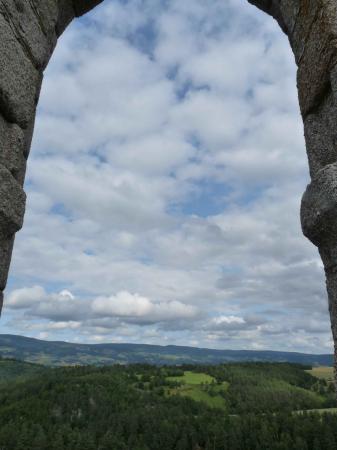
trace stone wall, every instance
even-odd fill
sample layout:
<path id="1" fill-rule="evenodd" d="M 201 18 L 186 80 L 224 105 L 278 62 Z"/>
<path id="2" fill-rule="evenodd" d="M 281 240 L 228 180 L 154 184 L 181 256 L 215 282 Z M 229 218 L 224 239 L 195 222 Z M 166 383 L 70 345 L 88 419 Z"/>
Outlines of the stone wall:
<path id="1" fill-rule="evenodd" d="M 275 18 L 283 31 L 288 35 L 298 68 L 298 89 L 300 106 L 303 119 L 310 172 L 312 180 L 303 197 L 301 211 L 303 233 L 318 247 L 325 267 L 336 359 L 337 327 L 337 130 L 336 123 L 337 97 L 337 0 L 247 0 Z M 71 21 L 99 4 L 103 0 L 0 0 L 0 310 L 8 273 L 15 233 L 22 227 L 25 205 L 25 194 L 22 188 L 34 125 L 36 106 L 38 101 L 44 70 L 56 45 L 58 38 Z"/>

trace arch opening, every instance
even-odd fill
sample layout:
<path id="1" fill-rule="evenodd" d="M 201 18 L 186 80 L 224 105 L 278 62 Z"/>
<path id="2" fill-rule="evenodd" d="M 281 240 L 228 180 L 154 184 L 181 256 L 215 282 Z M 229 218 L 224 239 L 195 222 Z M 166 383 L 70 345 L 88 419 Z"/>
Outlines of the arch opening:
<path id="1" fill-rule="evenodd" d="M 332 126 L 329 120 L 334 109 L 333 94 L 333 83 L 334 77 L 329 70 L 332 57 L 330 50 L 330 43 L 326 41 L 328 55 L 319 68 L 310 67 L 319 50 L 310 47 L 312 33 L 314 37 L 317 17 L 312 15 L 316 10 L 314 5 L 309 13 L 300 15 L 302 4 L 298 2 L 297 8 L 290 8 L 286 0 L 279 9 L 272 6 L 272 2 L 256 2 L 276 18 L 284 31 L 290 34 L 290 39 L 297 61 L 300 65 L 299 76 L 300 102 L 305 124 L 306 135 L 311 173 L 315 181 L 310 187 L 305 195 L 302 209 L 303 229 L 306 235 L 319 247 L 324 263 L 332 277 L 329 289 L 330 299 L 334 294 L 334 246 L 333 242 L 334 230 L 334 192 L 332 188 L 334 181 L 334 146 L 333 135 L 330 131 Z M 12 159 L 10 168 L 6 166 L 1 175 L 4 201 L 2 207 L 1 223 L 4 230 L 2 268 L 3 279 L 2 286 L 5 284 L 9 259 L 13 241 L 12 236 L 22 225 L 24 195 L 20 188 L 24 175 L 22 155 L 27 156 L 32 130 L 32 120 L 28 119 L 34 112 L 38 89 L 27 96 L 27 86 L 39 86 L 42 78 L 34 73 L 29 79 L 24 79 L 18 91 L 26 89 L 23 101 L 20 97 L 11 99 L 6 103 L 6 93 L 3 88 L 0 103 L 4 112 L 4 125 L 6 129 L 3 133 L 8 144 L 8 151 L 11 158 L 7 158 L 6 162 Z M 53 50 L 49 49 L 48 57 L 35 54 L 26 43 L 20 41 L 21 37 L 15 36 L 30 62 L 35 67 L 35 71 L 39 72 L 38 68 L 44 65 Z M 55 26 L 61 31 L 72 16 L 60 15 L 60 11 L 66 11 L 60 2 L 56 18 L 64 24 Z M 104 155 L 97 149 L 91 156 L 93 162 L 101 164 L 104 168 Z M 190 144 L 197 149 L 203 144 L 198 135 L 191 133 Z M 137 304 L 144 304 L 153 309 L 153 315 L 165 314 L 154 310 L 153 305 L 146 303 L 148 299 L 140 297 L 136 299 Z M 227 284 L 238 275 L 233 268 L 223 279 Z M 201 93 L 196 101 L 190 106 L 191 110 L 203 106 Z M 145 196 L 143 207 L 146 211 L 146 204 L 155 203 L 157 199 Z M 96 307 L 98 311 L 105 307 L 104 299 L 96 299 Z M 69 212 L 60 210 L 65 206 L 61 204 L 52 206 L 65 216 Z M 238 324 L 234 313 L 228 320 L 233 322 L 233 331 Z M 188 87 L 184 86 L 179 95 L 188 96 Z M 327 14 L 324 20 L 333 19 L 331 11 L 326 7 Z M 193 318 L 194 310 L 189 310 L 182 313 Z M 131 226 L 134 225 L 134 215 L 130 214 L 128 219 Z M 13 159 L 12 151 L 14 147 L 20 150 Z M 307 46 L 303 48 L 303 34 L 307 37 Z M 130 159 L 136 159 L 135 154 L 129 149 Z M 89 260 L 93 249 L 87 248 L 87 255 Z M 41 175 L 48 175 L 41 164 Z M 155 158 L 151 155 L 151 165 L 156 164 Z M 84 11 L 75 8 L 77 16 Z M 94 201 L 90 214 L 95 214 Z M 322 134 L 328 138 L 321 144 Z M 123 236 L 127 245 L 130 236 Z M 124 178 L 120 183 L 126 185 L 128 180 Z M 218 189 L 213 183 L 208 189 Z M 217 222 L 209 225 L 220 228 Z M 334 301 L 332 301 L 332 317 L 335 317 L 333 309 Z M 69 299 L 69 293 L 63 293 L 64 297 Z M 202 93 L 204 87 L 201 83 L 199 89 Z M 164 186 L 169 192 L 170 184 Z M 321 47 L 318 59 L 321 61 Z M 198 221 L 192 225 L 198 228 Z M 155 78 L 151 82 L 152 86 L 156 82 Z M 165 244 L 170 248 L 170 240 Z M 322 45 L 326 42 L 322 36 Z M 141 182 L 137 188 L 141 191 Z M 85 185 L 79 188 L 85 191 Z M 224 192 L 227 197 L 231 192 Z M 188 154 L 189 148 L 183 150 Z M 131 197 L 134 192 L 128 191 Z M 158 141 L 152 145 L 160 145 Z M 61 184 L 55 188 L 61 189 Z M 56 44 L 55 39 L 51 48 Z M 332 76 L 326 77 L 327 72 Z M 120 164 L 127 164 L 121 160 Z M 152 177 L 151 171 L 147 174 Z M 323 211 L 320 205 L 324 205 Z"/>

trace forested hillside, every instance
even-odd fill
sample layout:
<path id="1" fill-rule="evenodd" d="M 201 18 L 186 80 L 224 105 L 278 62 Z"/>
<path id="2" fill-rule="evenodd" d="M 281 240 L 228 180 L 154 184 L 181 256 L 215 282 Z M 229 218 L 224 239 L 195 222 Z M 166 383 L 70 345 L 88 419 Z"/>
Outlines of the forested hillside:
<path id="1" fill-rule="evenodd" d="M 14 380 L 18 381 L 20 380 L 24 380 L 34 375 L 45 373 L 48 369 L 40 365 L 22 362 L 20 361 L 8 359 L 2 359 L 0 356 L 0 385 Z"/>
<path id="2" fill-rule="evenodd" d="M 328 354 L 319 355 L 287 352 L 235 350 L 219 350 L 179 346 L 166 346 L 124 343 L 120 344 L 80 344 L 65 342 L 46 341 L 20 336 L 0 334 L 0 357 L 12 358 L 52 366 L 56 366 L 80 364 L 84 365 L 93 364 L 126 364 L 143 363 L 164 365 L 189 364 L 217 364 L 225 362 L 256 361 L 288 362 L 324 366 L 333 366 L 333 356 Z"/>
<path id="3" fill-rule="evenodd" d="M 15 381 L 15 373 L 12 382 L 0 383 L 0 449 L 5 450 L 223 450 L 331 450 L 337 448 L 337 415 L 333 414 L 335 403 L 331 382 L 311 376 L 309 367 L 287 364 L 247 363 L 240 364 L 201 366 L 160 367 L 145 365 L 98 367 L 75 367 L 52 369 L 44 369 L 42 374 L 26 373 L 26 381 Z M 329 414 L 322 412 L 322 408 L 328 408 Z M 317 410 L 312 414 L 306 410 Z"/>

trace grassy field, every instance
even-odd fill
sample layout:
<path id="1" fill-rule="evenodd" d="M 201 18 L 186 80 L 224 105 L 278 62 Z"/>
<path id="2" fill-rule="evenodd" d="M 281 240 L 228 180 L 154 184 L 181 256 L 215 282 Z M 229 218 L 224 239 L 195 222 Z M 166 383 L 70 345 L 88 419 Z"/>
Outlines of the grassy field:
<path id="1" fill-rule="evenodd" d="M 315 367 L 311 370 L 306 371 L 317 378 L 324 379 L 327 381 L 333 381 L 334 377 L 334 371 L 333 367 L 327 367 L 322 366 L 318 367 Z"/>
<path id="2" fill-rule="evenodd" d="M 209 384 L 216 381 L 215 380 L 212 376 L 204 373 L 198 373 L 189 371 L 185 371 L 183 376 L 167 377 L 167 380 L 172 381 L 174 381 L 182 383 L 189 385 L 194 385 Z"/>
<path id="3" fill-rule="evenodd" d="M 226 410 L 226 402 L 224 398 L 219 395 L 210 395 L 210 393 L 195 385 L 193 386 L 185 385 L 180 388 L 175 389 L 171 390 L 169 395 L 180 395 L 188 397 L 195 401 L 199 401 L 204 403 L 213 408 L 218 408 Z"/>
<path id="4" fill-rule="evenodd" d="M 220 384 L 215 384 L 216 379 L 208 374 L 188 371 L 185 371 L 182 376 L 167 377 L 167 381 L 177 382 L 181 383 L 181 385 L 167 390 L 167 395 L 171 396 L 176 395 L 186 396 L 196 401 L 202 402 L 213 408 L 217 408 L 226 410 L 226 402 L 221 393 L 227 390 L 229 385 L 226 381 Z"/>

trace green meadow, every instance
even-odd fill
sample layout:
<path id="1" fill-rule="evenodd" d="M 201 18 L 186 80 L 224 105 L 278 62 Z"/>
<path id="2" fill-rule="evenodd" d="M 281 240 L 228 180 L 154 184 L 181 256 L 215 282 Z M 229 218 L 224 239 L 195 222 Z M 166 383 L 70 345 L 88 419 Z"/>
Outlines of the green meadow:
<path id="1" fill-rule="evenodd" d="M 321 366 L 317 366 L 319 367 L 314 367 L 311 369 L 306 371 L 308 372 L 308 373 L 317 378 L 326 380 L 327 381 L 333 381 L 334 377 L 334 371 L 333 367 Z"/>
<path id="2" fill-rule="evenodd" d="M 229 385 L 229 383 L 225 381 L 220 383 L 217 383 L 215 378 L 208 374 L 199 372 L 185 371 L 181 376 L 171 376 L 166 378 L 167 381 L 173 383 L 177 383 L 177 386 L 165 389 L 168 396 L 178 395 L 187 397 L 195 401 L 202 402 L 208 406 L 214 408 L 218 408 L 223 410 L 227 409 L 226 401 L 224 395 Z"/>
<path id="3" fill-rule="evenodd" d="M 184 383 L 190 385 L 194 385 L 209 384 L 213 382 L 215 382 L 215 378 L 207 374 L 189 371 L 185 371 L 182 376 L 177 376 L 167 377 L 168 382 L 169 381 L 175 381 L 180 383 Z"/>

